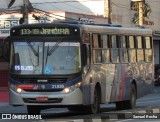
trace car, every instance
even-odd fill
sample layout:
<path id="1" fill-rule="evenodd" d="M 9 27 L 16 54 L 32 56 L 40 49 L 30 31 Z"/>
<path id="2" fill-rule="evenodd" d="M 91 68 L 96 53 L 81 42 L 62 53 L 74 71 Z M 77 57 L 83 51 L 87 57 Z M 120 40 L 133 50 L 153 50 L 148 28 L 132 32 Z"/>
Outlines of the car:
<path id="1" fill-rule="evenodd" d="M 155 66 L 155 85 L 160 85 L 160 66 Z"/>

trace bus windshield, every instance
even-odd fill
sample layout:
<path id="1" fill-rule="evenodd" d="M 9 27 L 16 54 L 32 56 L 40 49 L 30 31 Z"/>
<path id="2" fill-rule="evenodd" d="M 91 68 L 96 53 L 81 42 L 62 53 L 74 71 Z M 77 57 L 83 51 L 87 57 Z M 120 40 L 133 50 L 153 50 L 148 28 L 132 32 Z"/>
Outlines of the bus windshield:
<path id="1" fill-rule="evenodd" d="M 27 42 L 12 42 L 11 47 L 11 58 L 10 65 L 11 73 L 17 74 L 28 75 L 54 75 L 61 75 L 72 74 L 80 72 L 81 68 L 80 49 L 80 43 L 78 42 L 64 42 L 60 41 L 54 42 L 34 42 L 28 41 L 30 42 L 25 41 Z"/>

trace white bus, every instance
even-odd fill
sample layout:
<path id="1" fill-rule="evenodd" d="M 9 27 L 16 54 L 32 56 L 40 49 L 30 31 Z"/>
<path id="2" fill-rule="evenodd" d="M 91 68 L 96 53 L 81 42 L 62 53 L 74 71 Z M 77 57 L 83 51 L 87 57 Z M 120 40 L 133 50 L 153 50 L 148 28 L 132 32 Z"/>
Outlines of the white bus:
<path id="1" fill-rule="evenodd" d="M 129 28 L 117 27 L 110 25 L 93 25 L 65 23 L 50 23 L 46 24 L 40 24 L 22 25 L 11 28 L 10 36 L 4 41 L 9 44 L 10 56 L 9 78 L 10 98 L 10 104 L 15 106 L 18 105 L 27 105 L 28 114 L 39 114 L 42 109 L 54 107 L 68 107 L 69 110 L 74 111 L 80 110 L 91 113 L 97 113 L 100 109 L 100 104 L 111 103 L 115 103 L 118 110 L 123 109 L 131 109 L 135 107 L 136 103 L 136 99 L 150 93 L 152 89 L 154 76 L 154 68 L 152 31 L 148 29 Z"/>

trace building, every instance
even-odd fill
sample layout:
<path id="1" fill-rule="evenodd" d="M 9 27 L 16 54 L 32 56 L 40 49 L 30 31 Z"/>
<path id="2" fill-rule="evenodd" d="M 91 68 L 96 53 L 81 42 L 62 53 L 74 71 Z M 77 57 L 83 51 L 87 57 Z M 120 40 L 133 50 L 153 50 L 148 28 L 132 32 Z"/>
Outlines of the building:
<path id="1" fill-rule="evenodd" d="M 110 23 L 115 24 L 120 24 L 125 27 L 139 27 L 138 10 L 138 2 L 132 2 L 132 0 L 78 0 L 74 0 L 70 1 L 66 0 L 61 1 L 45 0 L 33 0 L 29 0 L 31 7 L 28 16 L 28 23 L 41 23 L 52 22 L 60 19 L 63 20 L 70 20 L 87 22 L 100 24 L 106 24 Z M 0 87 L 7 86 L 8 63 L 3 60 L 2 56 L 3 52 L 2 51 L 2 47 L 3 47 L 2 43 L 5 38 L 9 35 L 9 31 L 11 27 L 20 24 L 20 20 L 23 16 L 23 12 L 21 6 L 23 6 L 23 2 L 29 1 L 27 0 L 16 0 L 11 4 L 10 0 L 0 0 L 0 28 Z M 155 59 L 155 64 L 160 64 L 160 55 L 159 57 L 160 49 L 160 21 L 159 23 L 160 17 L 160 11 L 159 7 L 160 5 L 160 1 L 154 0 L 143 0 L 143 9 L 142 7 L 143 14 L 143 18 L 141 18 L 142 23 L 144 28 L 149 28 L 153 30 L 153 34 L 155 54 L 154 53 Z"/>

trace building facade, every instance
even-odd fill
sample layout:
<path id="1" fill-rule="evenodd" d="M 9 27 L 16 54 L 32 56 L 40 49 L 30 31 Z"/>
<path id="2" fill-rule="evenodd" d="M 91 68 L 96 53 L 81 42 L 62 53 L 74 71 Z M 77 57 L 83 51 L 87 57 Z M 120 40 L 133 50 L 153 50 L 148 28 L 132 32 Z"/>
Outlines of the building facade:
<path id="1" fill-rule="evenodd" d="M 123 26 L 124 27 L 137 27 L 139 26 L 138 11 L 138 3 L 136 2 L 132 2 L 132 0 L 100 0 L 91 1 L 93 0 L 86 1 L 78 0 L 74 2 L 75 1 L 69 1 L 63 0 L 65 1 L 54 2 L 51 0 L 46 0 L 44 4 L 42 0 L 29 0 L 33 7 L 35 11 L 29 13 L 29 23 L 46 23 L 56 21 L 60 19 L 63 20 L 72 20 L 101 24 L 107 24 L 110 22 L 113 24 L 119 24 Z M 143 17 L 142 19 L 144 28 L 149 28 L 153 30 L 153 34 L 155 54 L 154 53 L 155 60 L 155 64 L 160 64 L 160 55 L 159 57 L 160 49 L 160 13 L 159 5 L 160 7 L 160 1 L 154 0 L 143 0 L 143 5 L 142 9 L 143 13 Z M 20 20 L 23 16 L 21 12 L 13 13 L 6 13 L 4 10 L 0 15 L 0 87 L 4 87 L 7 86 L 8 78 L 8 63 L 4 60 L 2 55 L 3 53 L 2 49 L 3 47 L 3 42 L 5 38 L 9 35 L 9 31 L 12 26 L 15 26 L 20 24 Z M 18 1 L 16 5 L 19 4 Z M 4 2 L 4 1 L 0 3 L 0 4 Z M 14 8 L 14 3 L 13 6 Z"/>

